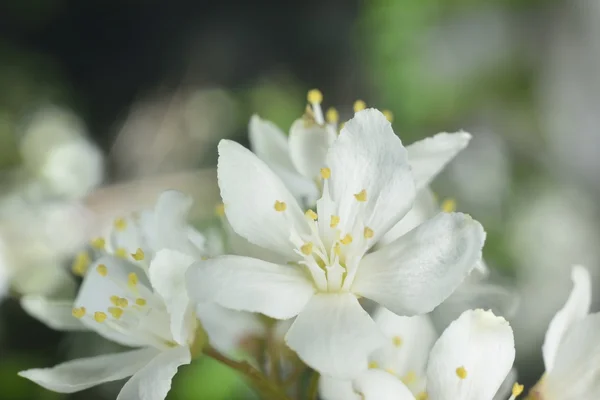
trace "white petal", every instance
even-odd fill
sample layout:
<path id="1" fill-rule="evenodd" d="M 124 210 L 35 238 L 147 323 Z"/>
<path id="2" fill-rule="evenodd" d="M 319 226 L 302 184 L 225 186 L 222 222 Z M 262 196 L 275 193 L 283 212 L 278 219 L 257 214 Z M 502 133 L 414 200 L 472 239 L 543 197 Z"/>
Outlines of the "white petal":
<path id="1" fill-rule="evenodd" d="M 363 395 L 362 399 L 367 400 L 414 400 L 415 398 L 411 392 L 398 378 L 393 375 L 381 370 L 368 370 L 354 380 L 354 389 Z"/>
<path id="2" fill-rule="evenodd" d="M 600 312 L 589 315 L 582 320 L 574 323 L 564 336 L 556 354 L 553 371 L 547 372 L 543 383 L 544 391 L 542 395 L 546 398 L 554 398 L 562 400 L 595 400 L 600 398 L 600 340 L 598 336 L 600 329 Z"/>
<path id="3" fill-rule="evenodd" d="M 429 312 L 452 294 L 473 268 L 476 261 L 481 258 L 481 251 L 485 238 L 485 233 L 479 223 L 468 216 L 460 213 L 441 213 L 395 241 L 364 257 L 360 264 L 352 287 L 352 291 L 377 302 L 399 315 L 415 315 Z"/>
<path id="4" fill-rule="evenodd" d="M 441 211 L 432 190 L 425 189 L 418 192 L 411 210 L 397 223 L 381 238 L 377 244 L 380 247 L 393 241 L 415 228 Z"/>
<path id="5" fill-rule="evenodd" d="M 173 338 L 179 345 L 186 345 L 193 337 L 196 327 L 196 323 L 194 313 L 194 308 L 191 303 L 186 291 L 185 280 L 185 274 L 189 266 L 194 263 L 194 258 L 186 254 L 171 250 L 160 250 L 152 261 L 149 268 L 149 277 L 151 284 L 154 289 L 163 299 L 170 317 L 170 327 Z"/>
<path id="6" fill-rule="evenodd" d="M 508 374 L 498 390 L 494 396 L 493 400 L 507 400 L 511 396 L 513 387 L 516 382 L 517 384 L 517 372 L 515 368 L 512 368 Z"/>
<path id="7" fill-rule="evenodd" d="M 427 138 L 407 146 L 408 157 L 413 173 L 417 190 L 419 190 L 427 186 L 458 153 L 467 146 L 471 138 L 470 134 L 462 131 L 455 133 L 440 133 L 432 137 Z"/>
<path id="8" fill-rule="evenodd" d="M 563 337 L 569 328 L 575 323 L 581 320 L 589 313 L 591 302 L 591 282 L 588 270 L 584 267 L 576 265 L 572 267 L 571 277 L 573 282 L 573 288 L 565 305 L 554 317 L 549 325 L 542 348 L 543 357 L 546 370 L 549 373 L 553 368 L 556 355 Z"/>
<path id="9" fill-rule="evenodd" d="M 335 140 L 335 136 L 331 136 L 331 132 L 324 127 L 312 122 L 308 122 L 302 118 L 295 121 L 292 125 L 290 129 L 289 145 L 290 149 L 290 156 L 295 167 L 302 175 L 314 181 L 318 179 L 320 175 L 320 169 L 324 167 L 327 153 L 331 144 Z"/>
<path id="10" fill-rule="evenodd" d="M 398 137 L 394 133 L 389 122 L 381 112 L 373 109 L 367 109 L 355 114 L 354 118 L 347 122 L 327 155 L 327 164 L 331 170 L 330 188 L 331 196 L 338 208 L 337 212 L 340 219 L 339 229 L 343 232 L 350 232 L 355 221 L 356 211 L 360 206 L 364 208 L 363 216 L 364 224 L 374 231 L 373 243 L 401 219 L 411 208 L 414 200 L 415 190 L 406 151 Z M 366 189 L 367 197 L 366 203 L 358 203 L 354 195 Z"/>
<path id="11" fill-rule="evenodd" d="M 71 393 L 83 390 L 107 382 L 119 380 L 133 375 L 152 360 L 158 353 L 157 349 L 145 349 L 74 360 L 60 364 L 52 368 L 34 369 L 19 372 L 20 376 L 30 380 L 49 390 L 62 393 Z"/>
<path id="12" fill-rule="evenodd" d="M 135 374 L 123 387 L 116 400 L 164 400 L 171 387 L 171 380 L 176 373 L 179 366 L 191 363 L 191 356 L 189 348 L 184 346 L 179 346 L 167 351 L 162 352 L 149 363 Z"/>
<path id="13" fill-rule="evenodd" d="M 398 376 L 403 376 L 412 371 L 419 377 L 424 377 L 425 368 L 430 351 L 438 336 L 428 315 L 408 317 L 399 316 L 380 306 L 372 317 L 385 336 L 387 340 L 385 345 L 377 350 L 371 355 L 370 359 L 376 362 L 379 368 L 384 370 L 388 369 L 393 371 Z"/>
<path id="14" fill-rule="evenodd" d="M 240 311 L 259 312 L 276 319 L 287 319 L 295 316 L 303 309 L 316 290 L 304 272 L 299 267 L 274 264 L 261 260 L 246 257 L 234 256 L 222 256 L 196 263 L 191 266 L 187 274 L 187 288 L 188 294 L 194 303 L 215 302 L 225 307 Z"/>
<path id="15" fill-rule="evenodd" d="M 492 312 L 480 310 L 469 310 L 464 313 L 445 330 L 432 349 L 427 369 L 427 391 L 430 398 L 438 400 L 491 400 L 494 396 L 510 371 L 515 357 L 514 340 L 512 329 L 504 318 L 495 316 Z M 456 370 L 461 367 L 467 372 L 465 379 L 459 378 Z"/>
<path id="16" fill-rule="evenodd" d="M 349 293 L 333 294 L 316 294 L 298 316 L 286 335 L 285 340 L 289 347 L 296 352 L 304 362 L 324 375 L 342 378 L 347 378 L 355 376 L 367 367 L 369 354 L 384 343 L 384 337 L 369 315 L 360 305 L 355 296 Z"/>
<path id="17" fill-rule="evenodd" d="M 57 300 L 50 300 L 42 296 L 36 295 L 26 295 L 21 298 L 20 302 L 22 307 L 27 313 L 40 321 L 49 327 L 56 330 L 71 331 L 85 331 L 90 330 L 72 315 L 73 305 L 73 301 Z"/>
<path id="18" fill-rule="evenodd" d="M 275 124 L 270 121 L 262 119 L 257 115 L 253 115 L 250 120 L 249 127 L 249 140 L 252 151 L 262 160 L 269 165 L 281 167 L 292 171 L 295 169 L 290 157 L 287 137 Z"/>
<path id="19" fill-rule="evenodd" d="M 362 398 L 353 388 L 352 380 L 346 379 L 340 379 L 327 376 L 321 376 L 319 379 L 319 398 L 326 400 L 362 400 Z"/>
<path id="20" fill-rule="evenodd" d="M 203 303 L 197 305 L 196 314 L 206 332 L 207 332 L 211 345 L 221 352 L 230 356 L 237 350 L 245 339 L 256 337 L 264 338 L 265 332 L 265 328 L 260 319 L 259 315 L 253 313 L 230 310 L 213 303 Z"/>
<path id="21" fill-rule="evenodd" d="M 269 249 L 288 257 L 292 260 L 299 259 L 289 239 L 293 227 L 301 233 L 309 233 L 309 228 L 302 211 L 293 196 L 277 176 L 259 159 L 251 152 L 235 142 L 223 140 L 219 144 L 218 178 L 227 217 L 235 231 L 252 243 Z M 287 209 L 282 212 L 275 211 L 274 206 L 276 201 L 285 202 Z"/>

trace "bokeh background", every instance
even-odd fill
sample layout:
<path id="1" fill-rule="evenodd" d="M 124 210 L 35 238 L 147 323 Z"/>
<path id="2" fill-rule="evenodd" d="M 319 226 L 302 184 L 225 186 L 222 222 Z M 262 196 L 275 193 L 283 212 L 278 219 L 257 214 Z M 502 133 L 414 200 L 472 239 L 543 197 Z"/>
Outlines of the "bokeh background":
<path id="1" fill-rule="evenodd" d="M 307 90 L 316 87 L 323 90 L 325 106 L 336 106 L 343 118 L 350 118 L 355 99 L 394 112 L 394 128 L 406 144 L 441 131 L 467 130 L 474 135 L 471 144 L 433 184 L 440 198 L 456 198 L 459 208 L 482 222 L 489 234 L 484 254 L 493 271 L 491 280 L 507 285 L 522 301 L 511 322 L 516 333 L 519 380 L 532 385 L 542 372 L 540 348 L 549 319 L 564 302 L 571 287 L 568 270 L 574 262 L 587 265 L 598 283 L 600 258 L 600 3 L 594 0 L 416 1 L 411 0 L 327 1 L 306 0 L 298 2 L 112 0 L 4 0 L 0 5 L 0 276 L 11 288 L 0 306 L 0 399 L 114 399 L 119 383 L 68 396 L 48 392 L 16 376 L 17 370 L 51 365 L 67 359 L 115 350 L 114 346 L 91 334 L 66 334 L 50 330 L 23 313 L 18 304 L 19 293 L 42 293 L 69 299 L 77 285 L 68 267 L 81 245 L 112 215 L 150 206 L 161 189 L 178 188 L 194 195 L 199 203 L 194 216 L 200 225 L 211 219 L 218 196 L 214 175 L 217 141 L 227 136 L 247 144 L 247 125 L 252 112 L 274 121 L 285 130 L 303 112 Z M 237 376 L 211 361 L 201 360 L 178 373 L 170 399 L 234 399 L 253 398 Z M 599 310 L 598 294 L 592 310 Z"/>

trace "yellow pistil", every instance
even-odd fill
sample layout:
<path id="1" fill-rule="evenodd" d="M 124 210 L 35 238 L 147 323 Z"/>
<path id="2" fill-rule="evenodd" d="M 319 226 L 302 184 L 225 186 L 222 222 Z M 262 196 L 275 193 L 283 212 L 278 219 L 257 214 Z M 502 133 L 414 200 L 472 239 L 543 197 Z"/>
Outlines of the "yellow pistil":
<path id="1" fill-rule="evenodd" d="M 107 265 L 101 264 L 96 267 L 96 271 L 99 272 L 97 273 L 103 277 L 106 277 L 108 273 L 108 270 L 106 266 Z"/>
<path id="2" fill-rule="evenodd" d="M 104 249 L 106 242 L 104 238 L 100 237 L 94 239 L 90 242 L 91 246 L 95 248 L 100 250 Z"/>
<path id="3" fill-rule="evenodd" d="M 131 287 L 135 287 L 138 283 L 138 277 L 136 273 L 129 273 L 128 276 L 128 285 Z"/>
<path id="4" fill-rule="evenodd" d="M 441 207 L 442 211 L 448 213 L 455 212 L 457 207 L 457 204 L 455 200 L 451 198 L 447 198 L 442 202 Z"/>
<path id="5" fill-rule="evenodd" d="M 332 107 L 328 109 L 326 113 L 326 118 L 327 122 L 334 124 L 338 122 L 339 120 L 339 115 L 336 109 Z"/>
<path id="6" fill-rule="evenodd" d="M 120 258 L 127 258 L 127 250 L 124 248 L 117 248 L 115 252 L 115 255 Z"/>
<path id="7" fill-rule="evenodd" d="M 356 113 L 365 109 L 366 109 L 366 103 L 362 100 L 356 100 L 354 103 L 353 108 L 355 113 Z"/>
<path id="8" fill-rule="evenodd" d="M 399 336 L 395 336 L 392 338 L 392 342 L 395 347 L 401 347 L 403 343 L 403 339 Z"/>
<path id="9" fill-rule="evenodd" d="M 136 305 L 141 306 L 145 306 L 147 303 L 145 299 L 141 298 L 137 298 L 135 301 Z"/>
<path id="10" fill-rule="evenodd" d="M 368 364 L 368 368 L 371 369 L 375 369 L 379 367 L 378 363 L 374 361 L 370 361 Z"/>
<path id="11" fill-rule="evenodd" d="M 225 206 L 223 203 L 219 203 L 219 204 L 215 206 L 215 214 L 220 217 L 223 217 L 225 214 Z"/>
<path id="12" fill-rule="evenodd" d="M 80 276 L 84 276 L 88 268 L 91 261 L 88 252 L 80 252 L 74 259 L 72 267 L 72 271 L 75 275 Z"/>
<path id="13" fill-rule="evenodd" d="M 365 227 L 364 230 L 364 238 L 368 239 L 373 237 L 374 236 L 374 232 L 371 228 L 367 227 Z"/>
<path id="14" fill-rule="evenodd" d="M 101 323 L 105 321 L 107 317 L 107 315 L 103 312 L 95 312 L 94 314 L 94 318 L 96 322 Z"/>
<path id="15" fill-rule="evenodd" d="M 323 96 L 320 90 L 316 89 L 313 89 L 308 92 L 307 97 L 307 101 L 312 104 L 319 104 L 323 101 Z"/>
<path id="16" fill-rule="evenodd" d="M 405 385 L 409 385 L 415 382 L 416 382 L 417 378 L 417 373 L 416 375 L 415 371 L 410 371 L 402 377 L 401 380 Z"/>
<path id="17" fill-rule="evenodd" d="M 318 216 L 317 213 L 310 209 L 309 209 L 305 212 L 305 216 L 311 219 L 312 220 L 317 220 Z"/>
<path id="18" fill-rule="evenodd" d="M 140 248 L 138 248 L 135 253 L 132 253 L 131 255 L 133 259 L 137 261 L 141 261 L 144 260 L 145 255 L 142 249 Z"/>
<path id="19" fill-rule="evenodd" d="M 129 303 L 127 299 L 125 298 L 119 298 L 117 303 L 116 305 L 121 308 L 125 308 L 127 307 Z"/>
<path id="20" fill-rule="evenodd" d="M 332 228 L 336 228 L 338 225 L 340 221 L 340 217 L 336 215 L 331 215 L 330 222 L 330 227 Z"/>
<path id="21" fill-rule="evenodd" d="M 115 319 L 120 319 L 124 312 L 123 309 L 116 307 L 110 307 L 109 306 L 108 311 Z"/>
<path id="22" fill-rule="evenodd" d="M 287 206 L 285 202 L 281 201 L 275 201 L 274 205 L 274 209 L 278 212 L 282 212 L 286 210 Z"/>
<path id="23" fill-rule="evenodd" d="M 308 255 L 312 254 L 313 246 L 314 245 L 310 242 L 306 243 L 307 244 L 302 245 L 300 249 L 303 254 L 308 256 Z"/>
<path id="24" fill-rule="evenodd" d="M 72 315 L 75 317 L 79 319 L 83 318 L 84 315 L 85 317 L 86 312 L 86 308 L 84 307 L 81 307 L 77 308 L 73 308 L 72 311 Z"/>
<path id="25" fill-rule="evenodd" d="M 360 202 L 366 202 L 367 198 L 367 194 L 366 189 L 362 189 L 359 193 L 355 194 L 354 195 L 355 199 Z"/>
<path id="26" fill-rule="evenodd" d="M 428 400 L 428 396 L 427 392 L 423 391 L 423 392 L 418 393 L 415 398 L 417 400 Z"/>
<path id="27" fill-rule="evenodd" d="M 393 122 L 393 113 L 389 110 L 383 110 L 382 112 L 385 117 L 389 122 Z"/>
<path id="28" fill-rule="evenodd" d="M 320 169 L 320 174 L 323 180 L 324 179 L 329 179 L 331 175 L 331 171 L 330 168 L 326 167 Z"/>
<path id="29" fill-rule="evenodd" d="M 116 220 L 115 218 L 114 225 L 113 223 L 115 229 L 119 231 L 124 231 L 127 227 L 127 223 L 125 219 L 123 218 L 117 218 Z"/>
<path id="30" fill-rule="evenodd" d="M 467 370 L 462 366 L 461 366 L 456 369 L 456 374 L 459 378 L 464 380 L 465 379 L 467 378 Z"/>
<path id="31" fill-rule="evenodd" d="M 340 241 L 342 244 L 347 245 L 351 243 L 352 243 L 353 239 L 351 235 L 352 234 L 346 234 Z"/>

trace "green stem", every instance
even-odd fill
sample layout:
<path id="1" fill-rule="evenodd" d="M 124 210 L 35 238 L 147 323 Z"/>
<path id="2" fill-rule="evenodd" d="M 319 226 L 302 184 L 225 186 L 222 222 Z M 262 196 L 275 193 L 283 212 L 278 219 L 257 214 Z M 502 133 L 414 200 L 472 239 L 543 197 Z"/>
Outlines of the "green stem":
<path id="1" fill-rule="evenodd" d="M 319 373 L 316 371 L 314 371 L 309 383 L 308 394 L 307 400 L 317 400 L 318 396 L 318 391 Z"/>
<path id="2" fill-rule="evenodd" d="M 227 358 L 210 346 L 204 349 L 204 354 L 241 373 L 250 381 L 255 389 L 267 400 L 291 400 L 282 389 L 272 384 L 262 373 L 245 361 L 238 361 Z"/>

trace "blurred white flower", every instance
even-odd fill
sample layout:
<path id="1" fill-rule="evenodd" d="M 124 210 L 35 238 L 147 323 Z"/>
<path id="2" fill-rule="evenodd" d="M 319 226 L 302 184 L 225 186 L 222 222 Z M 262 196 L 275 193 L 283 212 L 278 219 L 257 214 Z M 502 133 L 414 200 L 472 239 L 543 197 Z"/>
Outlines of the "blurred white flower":
<path id="1" fill-rule="evenodd" d="M 317 213 L 309 209 L 305 214 L 283 182 L 255 155 L 234 142 L 222 141 L 219 147 L 218 175 L 227 218 L 236 232 L 252 243 L 280 254 L 292 265 L 276 264 L 253 258 L 234 256 L 219 257 L 195 264 L 188 274 L 188 292 L 198 302 L 214 301 L 228 308 L 262 313 L 277 319 L 297 317 L 286 336 L 286 343 L 309 365 L 326 375 L 351 376 L 367 366 L 367 357 L 383 340 L 379 329 L 358 303 L 357 296 L 369 298 L 398 314 L 411 315 L 429 312 L 451 294 L 480 259 L 485 234 L 479 223 L 460 213 L 441 213 L 404 236 L 372 253 L 364 255 L 378 240 L 410 210 L 414 199 L 414 186 L 406 151 L 383 114 L 375 110 L 363 110 L 348 122 L 327 153 L 326 166 L 320 169 L 323 196 L 317 203 Z"/>

